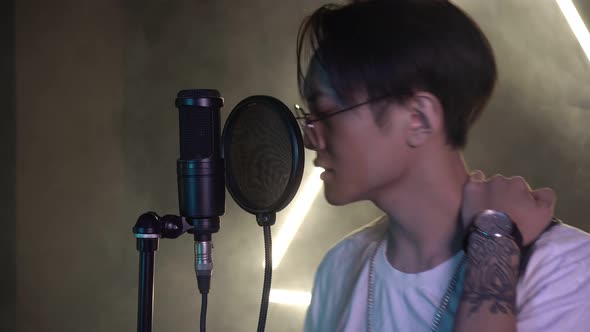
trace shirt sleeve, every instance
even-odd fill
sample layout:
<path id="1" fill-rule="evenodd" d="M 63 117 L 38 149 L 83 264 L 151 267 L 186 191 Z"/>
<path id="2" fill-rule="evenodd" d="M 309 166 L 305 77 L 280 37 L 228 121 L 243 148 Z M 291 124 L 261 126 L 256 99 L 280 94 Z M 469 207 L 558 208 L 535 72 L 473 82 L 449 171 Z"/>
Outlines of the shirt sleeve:
<path id="1" fill-rule="evenodd" d="M 330 273 L 331 269 L 330 267 L 333 254 L 333 250 L 327 253 L 318 267 L 315 277 L 314 282 L 311 301 L 307 311 L 304 327 L 304 332 L 321 332 L 325 331 L 327 321 L 329 321 L 329 317 L 325 317 L 331 313 L 326 307 L 326 300 L 330 286 L 326 284 L 330 279 Z"/>
<path id="2" fill-rule="evenodd" d="M 519 299 L 517 330 L 521 332 L 541 331 L 545 332 L 586 331 L 590 330 L 590 239 L 586 234 L 582 236 L 573 236 L 567 236 L 548 239 L 544 243 L 532 257 L 526 272 L 521 282 L 522 286 L 517 291 L 522 293 L 517 295 Z"/>
<path id="3" fill-rule="evenodd" d="M 320 292 L 321 286 L 319 285 L 318 278 L 318 273 L 316 273 L 312 294 L 311 302 L 308 308 L 306 315 L 304 327 L 304 332 L 320 332 L 319 325 L 319 309 L 321 306 L 320 301 L 321 297 Z"/>
<path id="4" fill-rule="evenodd" d="M 359 271 L 362 267 L 361 251 L 353 241 L 341 241 L 338 245 L 327 252 L 319 266 L 316 273 L 314 283 L 311 302 L 307 312 L 304 327 L 304 332 L 325 332 L 337 330 L 337 321 L 344 305 L 346 305 L 348 299 L 347 294 L 351 292 L 353 288 L 353 282 Z"/>

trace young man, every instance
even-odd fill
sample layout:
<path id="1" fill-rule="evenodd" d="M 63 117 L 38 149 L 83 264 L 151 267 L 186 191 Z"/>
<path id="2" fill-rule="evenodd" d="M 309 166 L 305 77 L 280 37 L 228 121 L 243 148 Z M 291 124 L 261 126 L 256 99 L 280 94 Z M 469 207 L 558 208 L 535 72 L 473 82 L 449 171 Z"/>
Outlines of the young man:
<path id="1" fill-rule="evenodd" d="M 491 47 L 480 29 L 464 12 L 446 0 L 377 0 L 355 2 L 348 5 L 326 5 L 314 12 L 302 25 L 298 42 L 300 90 L 311 112 L 302 114 L 306 147 L 317 151 L 316 166 L 326 169 L 322 176 L 327 201 L 336 206 L 362 200 L 370 200 L 384 212 L 385 216 L 345 238 L 328 252 L 317 271 L 312 300 L 305 323 L 305 331 L 583 331 L 590 327 L 590 236 L 552 218 L 556 195 L 549 189 L 532 190 L 522 177 L 505 178 L 501 174 L 487 179 L 480 171 L 469 173 L 462 157 L 468 131 L 483 109 L 492 92 L 496 79 L 496 66 Z M 310 61 L 305 61 L 308 49 Z"/>

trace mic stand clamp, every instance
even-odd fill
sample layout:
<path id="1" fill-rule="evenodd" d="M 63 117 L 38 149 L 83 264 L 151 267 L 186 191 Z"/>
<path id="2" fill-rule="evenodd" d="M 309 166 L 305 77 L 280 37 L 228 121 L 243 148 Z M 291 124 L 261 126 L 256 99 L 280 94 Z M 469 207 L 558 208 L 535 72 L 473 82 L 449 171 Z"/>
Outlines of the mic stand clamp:
<path id="1" fill-rule="evenodd" d="M 148 212 L 141 215 L 133 228 L 133 232 L 136 238 L 136 247 L 140 254 L 139 271 L 138 306 L 137 332 L 151 332 L 153 323 L 153 301 L 154 279 L 154 253 L 158 250 L 159 238 L 168 238 L 175 239 L 192 228 L 180 216 L 168 215 L 160 218 L 155 212 Z"/>
<path id="2" fill-rule="evenodd" d="M 256 214 L 256 220 L 258 225 L 262 227 L 267 226 L 271 226 L 275 224 L 276 220 L 276 213 L 263 213 L 259 214 Z"/>

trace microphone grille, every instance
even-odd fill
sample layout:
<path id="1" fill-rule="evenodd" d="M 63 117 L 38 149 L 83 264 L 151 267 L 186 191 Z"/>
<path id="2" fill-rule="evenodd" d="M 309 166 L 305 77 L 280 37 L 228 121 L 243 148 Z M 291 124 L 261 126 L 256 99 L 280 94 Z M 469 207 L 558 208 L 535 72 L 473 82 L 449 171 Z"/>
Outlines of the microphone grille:
<path id="1" fill-rule="evenodd" d="M 192 89 L 178 91 L 176 102 L 179 112 L 180 160 L 202 159 L 209 158 L 218 153 L 217 149 L 219 144 L 220 108 L 223 104 L 223 100 L 218 90 L 210 89 Z"/>
<path id="2" fill-rule="evenodd" d="M 179 116 L 180 121 L 179 125 L 180 133 L 180 159 L 185 160 L 198 159 L 202 159 L 211 157 L 213 150 L 212 130 L 211 126 L 213 114 L 211 110 L 201 107 L 196 107 L 188 110 L 181 110 Z"/>
<path id="3" fill-rule="evenodd" d="M 221 98 L 221 95 L 219 91 L 214 89 L 188 89 L 186 90 L 182 90 L 178 92 L 177 97 L 178 98 Z"/>

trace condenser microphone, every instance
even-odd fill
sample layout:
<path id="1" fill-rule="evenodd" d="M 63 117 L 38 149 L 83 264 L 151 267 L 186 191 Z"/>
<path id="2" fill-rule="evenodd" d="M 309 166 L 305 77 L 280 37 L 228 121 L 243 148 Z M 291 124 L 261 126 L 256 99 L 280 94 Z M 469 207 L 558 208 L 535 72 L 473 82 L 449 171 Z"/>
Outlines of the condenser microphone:
<path id="1" fill-rule="evenodd" d="M 224 214 L 225 202 L 224 162 L 222 157 L 220 143 L 221 121 L 220 109 L 223 105 L 223 99 L 217 90 L 200 89 L 198 90 L 182 90 L 178 92 L 175 103 L 179 113 L 180 156 L 177 162 L 177 177 L 179 206 L 180 214 L 193 228 L 195 243 L 195 269 L 197 276 L 199 290 L 203 295 L 209 292 L 211 274 L 213 266 L 211 254 L 212 247 L 211 234 L 219 230 L 220 216 Z"/>

